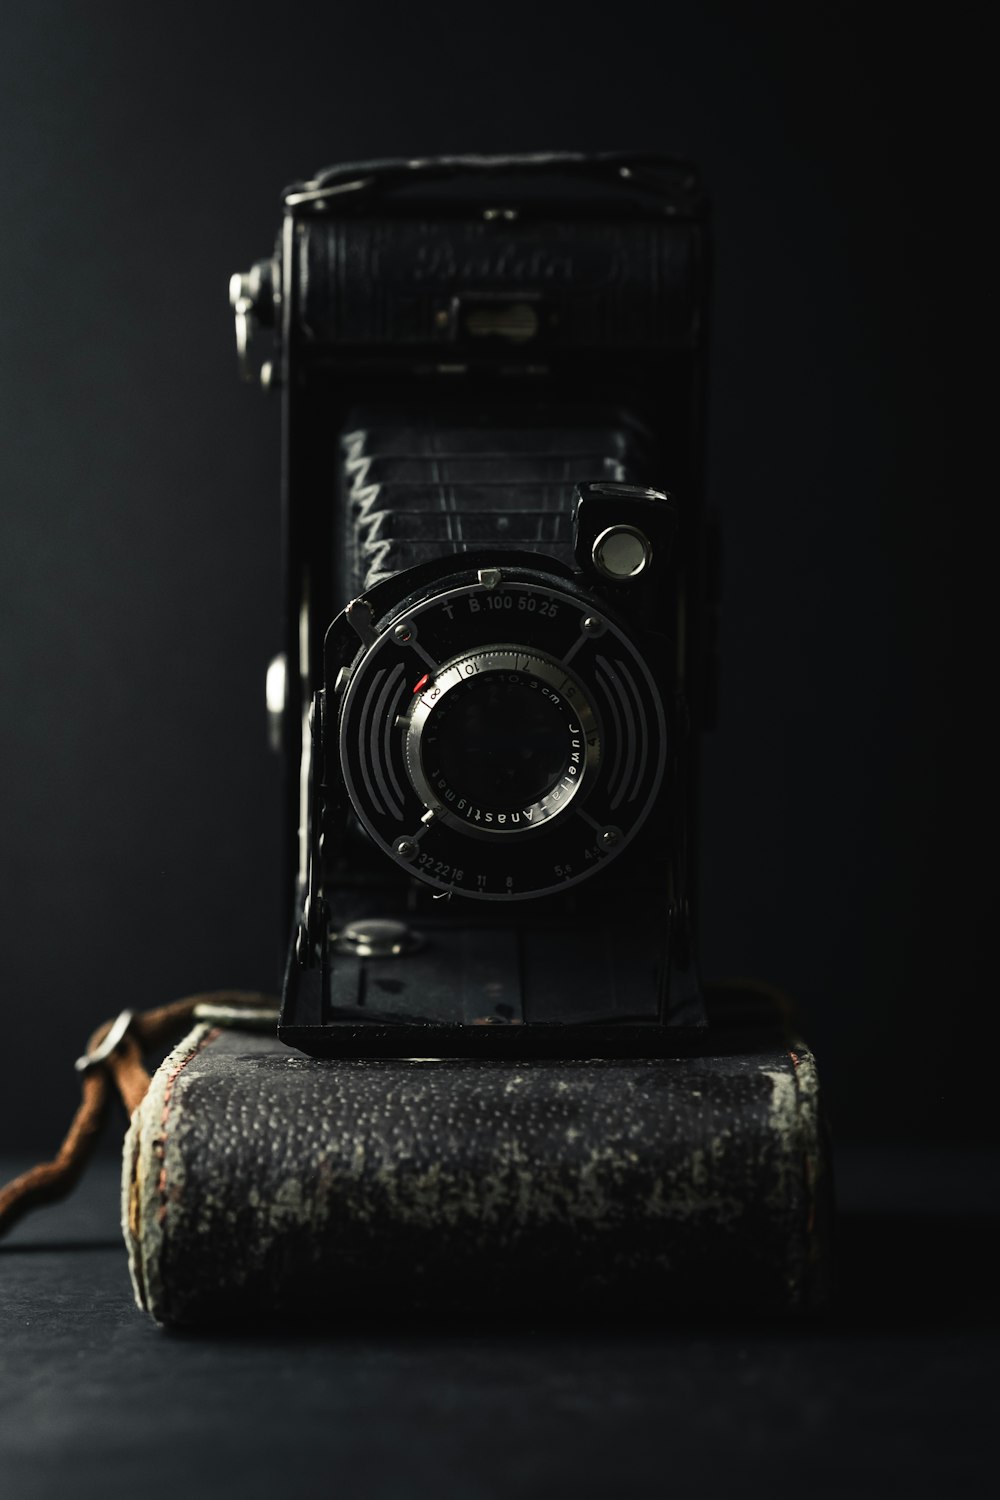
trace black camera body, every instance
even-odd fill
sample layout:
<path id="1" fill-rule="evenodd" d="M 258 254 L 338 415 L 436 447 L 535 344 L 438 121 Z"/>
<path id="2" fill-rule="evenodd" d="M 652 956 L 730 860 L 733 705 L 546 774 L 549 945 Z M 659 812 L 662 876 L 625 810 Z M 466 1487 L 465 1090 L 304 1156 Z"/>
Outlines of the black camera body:
<path id="1" fill-rule="evenodd" d="M 269 676 L 269 701 L 287 758 L 286 845 L 289 944 L 279 1036 L 314 1055 L 640 1057 L 678 1048 L 679 1029 L 704 1023 L 694 953 L 692 901 L 698 731 L 712 700 L 702 461 L 707 249 L 705 206 L 691 168 L 661 157 L 559 154 L 376 162 L 333 169 L 287 191 L 277 255 L 232 281 L 241 356 L 255 324 L 274 326 L 277 350 L 260 372 L 283 400 L 286 651 Z"/>

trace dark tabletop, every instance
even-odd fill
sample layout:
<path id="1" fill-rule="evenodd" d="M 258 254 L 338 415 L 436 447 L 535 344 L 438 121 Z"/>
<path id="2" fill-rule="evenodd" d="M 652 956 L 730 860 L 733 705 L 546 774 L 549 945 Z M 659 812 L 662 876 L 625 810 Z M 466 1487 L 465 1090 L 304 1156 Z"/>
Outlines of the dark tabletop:
<path id="1" fill-rule="evenodd" d="M 840 1292 L 834 1311 L 807 1324 L 593 1325 L 583 1308 L 574 1327 L 550 1325 L 539 1315 L 519 1326 L 386 1326 L 345 1299 L 345 1330 L 201 1336 L 160 1332 L 133 1305 L 117 1223 L 117 1162 L 101 1159 L 72 1201 L 26 1220 L 0 1248 L 0 1493 L 8 1500 L 86 1499 L 101 1494 L 273 1497 L 490 1497 L 553 1494 L 744 1496 L 801 1487 L 807 1496 L 978 1495 L 992 1487 L 989 1447 L 997 1409 L 998 1301 L 996 1275 L 999 1219 L 996 1152 L 855 1149 L 838 1153 Z"/>

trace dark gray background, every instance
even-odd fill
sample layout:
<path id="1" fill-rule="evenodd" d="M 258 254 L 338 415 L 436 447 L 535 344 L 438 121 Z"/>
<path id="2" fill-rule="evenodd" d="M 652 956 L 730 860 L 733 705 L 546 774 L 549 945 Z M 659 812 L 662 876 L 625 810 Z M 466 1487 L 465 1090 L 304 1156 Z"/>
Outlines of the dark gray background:
<path id="1" fill-rule="evenodd" d="M 796 995 L 822 1062 L 840 1138 L 962 1140 L 994 1129 L 989 1088 L 970 1086 L 966 1053 L 985 1013 L 988 838 L 982 827 L 989 687 L 987 482 L 970 450 L 984 408 L 964 375 L 980 348 L 974 143 L 978 140 L 977 39 L 961 16 L 866 6 L 618 5 L 175 5 L 155 11 L 119 0 L 43 0 L 5 13 L 0 60 L 0 397 L 3 1039 L 0 1138 L 8 1149 L 53 1146 L 75 1099 L 69 1062 L 98 1018 L 212 986 L 272 987 L 276 974 L 278 773 L 265 748 L 262 671 L 279 638 L 277 405 L 235 381 L 227 276 L 270 250 L 283 184 L 329 162 L 375 155 L 551 147 L 672 149 L 699 161 L 716 204 L 717 267 L 709 488 L 725 524 L 723 725 L 706 746 L 703 909 L 705 970 L 768 979 Z"/>

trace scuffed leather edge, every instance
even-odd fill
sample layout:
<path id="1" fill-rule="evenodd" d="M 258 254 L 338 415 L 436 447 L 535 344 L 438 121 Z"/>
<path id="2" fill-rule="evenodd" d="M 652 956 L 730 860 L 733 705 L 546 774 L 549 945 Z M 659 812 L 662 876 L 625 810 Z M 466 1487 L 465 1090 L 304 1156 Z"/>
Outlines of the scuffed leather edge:
<path id="1" fill-rule="evenodd" d="M 804 1170 L 807 1200 L 804 1307 L 813 1312 L 824 1310 L 832 1299 L 836 1278 L 834 1221 L 835 1207 L 835 1190 L 828 1118 L 824 1109 L 825 1098 L 815 1057 L 810 1048 L 800 1040 L 794 1047 L 797 1058 L 795 1075 L 803 1126 Z"/>
<path id="2" fill-rule="evenodd" d="M 832 1272 L 829 1262 L 829 1238 L 826 1222 L 832 1190 L 819 1076 L 815 1055 L 800 1037 L 791 1039 L 786 1050 L 790 1066 L 788 1074 L 772 1074 L 774 1085 L 771 1116 L 772 1130 L 786 1143 L 787 1167 L 791 1179 L 783 1187 L 789 1202 L 799 1198 L 801 1242 L 798 1255 L 789 1256 L 789 1306 L 815 1311 L 825 1305 L 829 1295 Z"/>
<path id="3" fill-rule="evenodd" d="M 128 1259 L 128 1267 L 136 1304 L 162 1326 L 166 1321 L 160 1262 L 165 1230 L 163 1164 L 171 1094 L 178 1075 L 218 1032 L 207 1024 L 196 1025 L 164 1060 L 155 1073 L 143 1101 L 133 1113 L 123 1145 L 121 1200 L 121 1221 Z"/>

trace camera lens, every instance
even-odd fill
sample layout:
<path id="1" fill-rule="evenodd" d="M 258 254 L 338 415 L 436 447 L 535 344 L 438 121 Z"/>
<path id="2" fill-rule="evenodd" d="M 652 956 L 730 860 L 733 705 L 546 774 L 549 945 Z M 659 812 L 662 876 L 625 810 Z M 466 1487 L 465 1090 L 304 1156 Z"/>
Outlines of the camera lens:
<path id="1" fill-rule="evenodd" d="M 493 672 L 462 682 L 443 702 L 431 719 L 421 748 L 425 773 L 434 783 L 443 777 L 448 787 L 481 807 L 499 810 L 536 802 L 552 790 L 569 765 L 571 747 L 566 718 L 536 678 L 528 680 L 515 673 Z"/>
<path id="2" fill-rule="evenodd" d="M 627 635 L 590 596 L 558 591 L 547 581 L 502 579 L 497 569 L 473 583 L 403 604 L 399 613 L 386 617 L 376 640 L 344 680 L 338 728 L 341 769 L 351 802 L 364 828 L 401 868 L 421 882 L 485 901 L 523 900 L 585 880 L 619 855 L 655 803 L 667 752 L 667 725 L 655 682 Z"/>
<path id="3" fill-rule="evenodd" d="M 563 812 L 576 796 L 589 770 L 592 774 L 601 753 L 594 712 L 580 683 L 557 661 L 541 653 L 506 645 L 487 647 L 447 664 L 423 684 L 405 726 L 406 766 L 412 784 L 428 809 L 474 836 L 525 834 Z"/>

